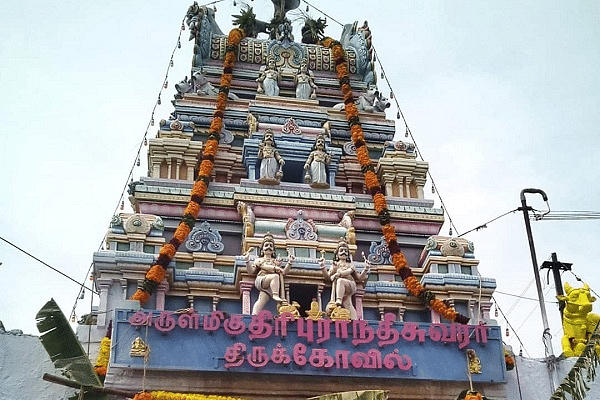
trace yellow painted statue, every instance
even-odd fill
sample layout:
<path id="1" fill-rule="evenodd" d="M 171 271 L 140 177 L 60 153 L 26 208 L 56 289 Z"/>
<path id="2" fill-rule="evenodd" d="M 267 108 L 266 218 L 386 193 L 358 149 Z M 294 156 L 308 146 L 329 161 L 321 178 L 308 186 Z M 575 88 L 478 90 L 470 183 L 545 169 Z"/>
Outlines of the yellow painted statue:
<path id="1" fill-rule="evenodd" d="M 589 286 L 585 284 L 580 288 L 572 288 L 568 283 L 564 283 L 565 296 L 557 296 L 558 300 L 566 302 L 563 314 L 563 328 L 564 334 L 562 340 L 563 355 L 567 357 L 577 357 L 581 355 L 590 337 L 600 320 L 600 315 L 592 313 L 592 303 L 597 299 L 591 295 Z M 600 355 L 600 345 L 596 345 L 596 350 Z"/>

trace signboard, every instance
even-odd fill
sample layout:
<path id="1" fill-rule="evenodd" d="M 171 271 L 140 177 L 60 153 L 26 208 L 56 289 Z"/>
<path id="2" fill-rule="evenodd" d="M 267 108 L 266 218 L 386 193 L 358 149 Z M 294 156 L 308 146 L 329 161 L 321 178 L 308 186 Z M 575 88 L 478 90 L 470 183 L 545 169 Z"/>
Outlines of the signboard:
<path id="1" fill-rule="evenodd" d="M 343 321 L 296 319 L 290 314 L 274 316 L 268 311 L 262 311 L 257 315 L 228 315 L 220 310 L 205 314 L 190 313 L 178 314 L 170 311 L 116 310 L 115 315 L 111 367 L 144 368 L 156 369 L 303 375 L 315 375 L 464 381 L 468 380 L 466 350 L 475 350 L 481 366 L 481 373 L 472 376 L 475 382 L 505 382 L 505 369 L 500 327 L 496 326 L 400 322 L 395 320 L 395 314 L 386 314 L 382 321 Z M 132 348 L 139 350 L 143 342 L 149 347 L 148 358 L 136 356 Z"/>

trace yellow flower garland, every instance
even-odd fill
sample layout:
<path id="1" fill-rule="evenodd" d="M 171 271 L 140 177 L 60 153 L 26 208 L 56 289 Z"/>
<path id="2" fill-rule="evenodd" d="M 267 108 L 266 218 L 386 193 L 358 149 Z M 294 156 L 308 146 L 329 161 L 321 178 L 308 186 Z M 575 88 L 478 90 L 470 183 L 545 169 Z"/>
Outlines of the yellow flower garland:
<path id="1" fill-rule="evenodd" d="M 135 395 L 134 400 L 244 400 L 244 399 L 227 396 L 210 395 L 194 394 L 189 394 L 169 392 L 163 391 L 154 391 L 150 392 L 142 392 Z"/>
<path id="2" fill-rule="evenodd" d="M 101 341 L 99 353 L 94 367 L 96 373 L 100 376 L 105 376 L 107 371 L 108 361 L 109 363 L 111 341 L 109 337 L 104 337 Z"/>

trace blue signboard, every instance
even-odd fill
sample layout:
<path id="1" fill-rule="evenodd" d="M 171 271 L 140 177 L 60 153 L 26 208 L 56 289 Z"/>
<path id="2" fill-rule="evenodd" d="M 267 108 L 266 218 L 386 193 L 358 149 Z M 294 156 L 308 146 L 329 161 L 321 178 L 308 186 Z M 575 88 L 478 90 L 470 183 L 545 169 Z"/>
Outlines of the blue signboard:
<path id="1" fill-rule="evenodd" d="M 398 322 L 393 314 L 386 314 L 382 321 L 338 321 L 295 318 L 290 314 L 274 316 L 268 311 L 262 311 L 257 315 L 229 315 L 221 311 L 204 314 L 189 312 L 179 314 L 169 311 L 115 310 L 111 367 L 180 370 L 329 376 L 460 381 L 468 380 L 466 350 L 474 350 L 482 373 L 471 375 L 474 382 L 505 382 L 505 368 L 500 326 Z M 146 344 L 149 351 L 146 359 L 135 352 Z"/>

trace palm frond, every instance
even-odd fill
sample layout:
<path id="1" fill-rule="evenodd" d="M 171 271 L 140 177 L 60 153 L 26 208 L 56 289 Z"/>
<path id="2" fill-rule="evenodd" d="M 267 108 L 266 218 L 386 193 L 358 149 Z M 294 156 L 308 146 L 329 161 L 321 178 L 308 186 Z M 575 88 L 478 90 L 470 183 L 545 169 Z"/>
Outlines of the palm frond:
<path id="1" fill-rule="evenodd" d="M 98 378 L 88 357 L 77 339 L 66 318 L 55 301 L 51 298 L 40 310 L 36 316 L 36 324 L 40 334 L 40 339 L 56 368 L 62 368 L 64 373 L 68 378 L 78 382 L 83 386 L 94 386 L 101 387 L 102 385 Z"/>

